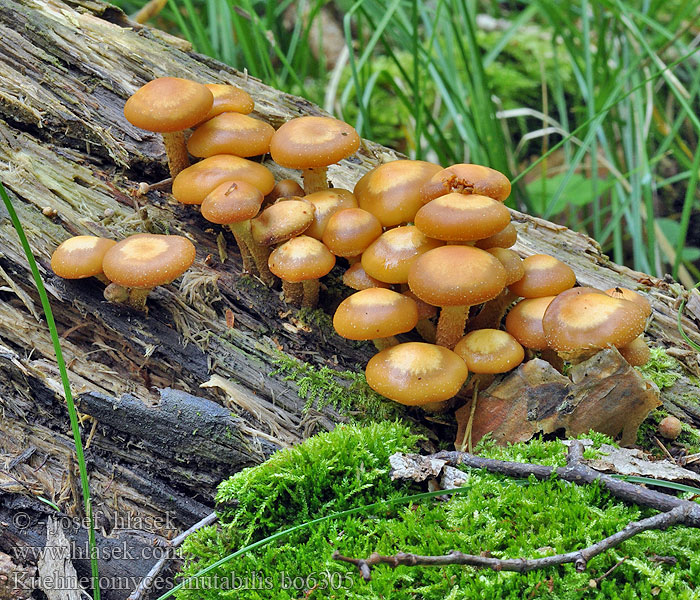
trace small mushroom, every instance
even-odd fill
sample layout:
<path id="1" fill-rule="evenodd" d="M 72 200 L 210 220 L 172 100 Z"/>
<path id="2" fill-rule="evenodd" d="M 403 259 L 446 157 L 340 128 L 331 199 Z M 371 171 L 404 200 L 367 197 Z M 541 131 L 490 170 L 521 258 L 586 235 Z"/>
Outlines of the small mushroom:
<path id="1" fill-rule="evenodd" d="M 305 195 L 303 189 L 295 180 L 289 179 L 283 179 L 276 182 L 271 192 L 266 195 L 262 207 L 265 208 L 274 203 L 279 199 L 293 197 L 301 197 Z"/>
<path id="2" fill-rule="evenodd" d="M 466 380 L 468 373 L 467 366 L 459 356 L 447 348 L 422 342 L 408 342 L 391 347 L 381 351 L 370 359 L 365 371 L 367 382 L 371 388 L 380 394 L 399 403 L 410 406 L 420 406 L 428 410 L 439 410 L 444 407 L 445 402 L 457 394 Z"/>
<path id="3" fill-rule="evenodd" d="M 241 157 L 259 156 L 268 153 L 271 138 L 274 133 L 274 128 L 269 124 L 257 119 L 235 112 L 224 112 L 198 126 L 187 142 L 187 149 L 192 156 L 204 158 L 220 154 L 229 154 Z"/>
<path id="4" fill-rule="evenodd" d="M 323 242 L 334 255 L 348 258 L 356 257 L 363 253 L 371 243 L 375 241 L 382 233 L 381 223 L 374 215 L 360 208 L 348 208 L 335 212 L 328 220 L 322 238 Z"/>
<path id="5" fill-rule="evenodd" d="M 359 147 L 360 139 L 355 129 L 343 121 L 328 117 L 305 116 L 293 119 L 283 124 L 273 135 L 270 146 L 270 152 L 274 161 L 283 167 L 303 170 L 304 190 L 307 195 L 328 188 L 327 175 L 327 167 L 353 154 Z"/>
<path id="6" fill-rule="evenodd" d="M 124 108 L 124 115 L 130 123 L 142 129 L 162 134 L 171 176 L 174 177 L 189 165 L 189 160 L 184 139 L 183 131 L 202 121 L 208 114 L 213 104 L 213 94 L 205 85 L 181 78 L 163 77 L 149 82 L 137 90 L 126 102 Z"/>
<path id="7" fill-rule="evenodd" d="M 105 298 L 111 301 L 121 301 L 138 310 L 145 310 L 146 297 L 154 287 L 170 283 L 185 272 L 193 263 L 195 256 L 195 247 L 187 238 L 180 236 L 143 233 L 131 236 L 115 244 L 104 256 L 103 265 L 104 274 L 112 282 L 105 290 Z"/>
<path id="8" fill-rule="evenodd" d="M 524 274 L 519 280 L 509 285 L 510 291 L 517 296 L 532 298 L 543 296 L 557 295 L 562 292 L 573 287 L 576 283 L 576 278 L 572 269 L 566 264 L 554 257 L 543 254 L 535 254 L 524 259 L 522 265 L 524 269 Z"/>
<path id="9" fill-rule="evenodd" d="M 288 240 L 305 232 L 313 222 L 314 216 L 314 208 L 312 204 L 298 197 L 284 198 L 263 210 L 258 216 L 251 221 L 252 236 L 256 243 L 262 246 L 269 247 Z"/>
<path id="10" fill-rule="evenodd" d="M 291 304 L 312 308 L 317 304 L 320 285 L 318 279 L 329 273 L 335 264 L 335 257 L 319 240 L 303 235 L 291 239 L 278 247 L 271 252 L 268 263 L 270 270 L 283 281 L 283 289 L 286 301 Z"/>
<path id="11" fill-rule="evenodd" d="M 367 274 L 362 266 L 361 262 L 357 262 L 351 266 L 343 273 L 343 282 L 346 286 L 356 290 L 360 290 L 372 288 L 383 288 L 388 289 L 391 285 L 373 278 Z"/>
<path id="12" fill-rule="evenodd" d="M 224 112 L 234 112 L 244 114 L 248 114 L 252 112 L 254 108 L 254 102 L 251 96 L 243 90 L 234 86 L 226 84 L 213 84 L 209 83 L 204 85 L 211 91 L 213 98 L 213 105 L 202 121 L 209 120 Z"/>
<path id="13" fill-rule="evenodd" d="M 680 420 L 673 416 L 667 416 L 659 423 L 658 430 L 661 436 L 669 440 L 675 440 L 682 433 L 682 424 Z"/>
<path id="14" fill-rule="evenodd" d="M 628 344 L 619 347 L 618 349 L 623 358 L 632 366 L 643 366 L 650 360 L 651 356 L 650 348 L 644 339 L 644 335 L 640 335 Z"/>
<path id="15" fill-rule="evenodd" d="M 51 256 L 51 268 L 57 276 L 66 279 L 80 279 L 94 276 L 104 283 L 110 283 L 103 275 L 103 260 L 105 253 L 117 243 L 113 240 L 96 236 L 83 235 L 71 237 L 60 244 Z"/>
<path id="16" fill-rule="evenodd" d="M 486 250 L 487 249 L 498 247 L 506 249 L 511 247 L 517 242 L 517 231 L 512 223 L 510 223 L 499 232 L 489 237 L 482 239 L 476 241 L 474 245 L 478 248 Z"/>
<path id="17" fill-rule="evenodd" d="M 470 164 L 457 164 L 446 168 L 432 176 L 433 177 L 420 188 L 421 202 L 426 203 L 440 196 L 453 192 L 464 194 L 478 194 L 490 197 L 501 202 L 507 199 L 511 191 L 511 185 L 507 177 L 498 171 L 485 166 Z"/>
<path id="18" fill-rule="evenodd" d="M 304 197 L 304 199 L 314 205 L 314 221 L 305 233 L 305 234 L 315 238 L 321 240 L 329 220 L 333 214 L 341 210 L 349 208 L 357 208 L 358 204 L 353 192 L 340 188 L 334 188 L 313 193 Z"/>

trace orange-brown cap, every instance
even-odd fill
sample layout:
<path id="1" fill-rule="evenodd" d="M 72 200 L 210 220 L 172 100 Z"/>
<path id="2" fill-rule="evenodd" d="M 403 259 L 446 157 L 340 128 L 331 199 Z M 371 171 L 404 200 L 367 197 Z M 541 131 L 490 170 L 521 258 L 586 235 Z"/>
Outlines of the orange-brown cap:
<path id="1" fill-rule="evenodd" d="M 268 261 L 270 270 L 273 274 L 286 281 L 294 283 L 320 278 L 329 273 L 335 264 L 335 257 L 319 240 L 303 235 L 291 239 L 272 251 Z"/>
<path id="2" fill-rule="evenodd" d="M 524 276 L 525 270 L 523 265 L 523 261 L 515 251 L 505 248 L 497 247 L 487 249 L 486 251 L 498 259 L 504 267 L 506 271 L 506 286 L 509 286 L 513 283 L 520 280 Z"/>
<path id="3" fill-rule="evenodd" d="M 249 220 L 257 215 L 264 197 L 259 189 L 250 183 L 239 181 L 226 181 L 215 188 L 205 198 L 201 206 L 201 213 L 204 218 L 213 223 L 225 225 Z"/>
<path id="4" fill-rule="evenodd" d="M 640 335 L 627 345 L 618 347 L 618 350 L 625 360 L 632 366 L 641 366 L 646 364 L 650 360 L 651 356 L 650 348 L 644 339 L 644 335 Z"/>
<path id="5" fill-rule="evenodd" d="M 552 256 L 541 254 L 536 254 L 523 259 L 523 265 L 525 272 L 521 279 L 509 286 L 510 291 L 525 298 L 531 298 L 543 296 L 556 295 L 574 286 L 576 282 L 575 274 L 570 267 Z"/>
<path id="6" fill-rule="evenodd" d="M 282 166 L 295 169 L 305 169 L 317 167 L 325 167 L 336 163 L 352 154 L 359 148 L 360 138 L 356 131 L 353 127 L 342 121 L 328 117 L 305 116 L 293 119 L 282 125 L 273 135 L 270 146 L 270 152 L 274 161 Z"/>
<path id="7" fill-rule="evenodd" d="M 455 193 L 450 193 L 439 197 L 424 205 L 415 215 L 415 224 L 426 236 L 446 241 L 472 241 L 488 237 L 502 230 L 510 221 L 510 213 L 505 205 L 489 197 L 476 194 L 466 195 Z"/>
<path id="8" fill-rule="evenodd" d="M 652 308 L 650 302 L 642 295 L 632 290 L 626 288 L 616 287 L 605 290 L 605 293 L 616 298 L 620 298 L 634 302 L 643 309 L 647 318 L 652 315 Z"/>
<path id="9" fill-rule="evenodd" d="M 335 212 L 328 220 L 322 238 L 323 242 L 335 256 L 349 257 L 358 256 L 375 240 L 382 234 L 382 228 L 378 219 L 370 213 L 360 208 L 347 208 Z"/>
<path id="10" fill-rule="evenodd" d="M 51 259 L 51 267 L 56 275 L 65 279 L 78 279 L 96 276 L 103 272 L 102 264 L 105 253 L 117 243 L 113 240 L 95 236 L 83 235 L 66 239 L 54 252 Z"/>
<path id="11" fill-rule="evenodd" d="M 314 221 L 305 234 L 315 238 L 321 240 L 329 219 L 334 213 L 347 208 L 356 208 L 358 204 L 356 199 L 353 193 L 347 190 L 339 188 L 333 188 L 316 192 L 305 196 L 304 199 L 314 205 Z"/>
<path id="12" fill-rule="evenodd" d="M 196 157 L 208 157 L 218 154 L 230 154 L 242 157 L 258 156 L 268 152 L 271 138 L 274 133 L 274 128 L 267 123 L 240 113 L 232 112 L 224 112 L 200 125 L 193 133 L 187 143 L 187 148 L 190 154 Z"/>
<path id="13" fill-rule="evenodd" d="M 225 84 L 204 84 L 211 92 L 213 96 L 213 103 L 211 108 L 204 120 L 210 119 L 224 112 L 235 112 L 244 114 L 248 114 L 253 111 L 254 105 L 254 101 L 248 93 L 234 86 Z"/>
<path id="14" fill-rule="evenodd" d="M 366 379 L 371 388 L 380 394 L 404 405 L 415 406 L 438 402 L 452 398 L 461 388 L 468 375 L 468 368 L 459 356 L 445 347 L 419 342 L 408 342 L 385 349 L 371 358 L 366 368 Z"/>
<path id="15" fill-rule="evenodd" d="M 257 187 L 264 195 L 269 193 L 274 187 L 274 178 L 271 172 L 261 164 L 242 158 L 231 155 L 216 155 L 205 159 L 181 171 L 175 178 L 172 185 L 172 192 L 175 199 L 184 204 L 201 204 L 206 196 L 216 187 L 226 181 L 244 181 Z"/>
<path id="16" fill-rule="evenodd" d="M 522 346 L 535 350 L 545 350 L 548 346 L 542 325 L 542 319 L 547 308 L 556 296 L 546 296 L 544 297 L 520 300 L 509 312 L 506 318 L 505 325 L 506 331 L 512 335 Z"/>
<path id="17" fill-rule="evenodd" d="M 435 306 L 472 306 L 495 298 L 504 289 L 506 276 L 505 270 L 498 259 L 485 251 L 469 246 L 447 245 L 429 251 L 419 256 L 413 263 L 409 270 L 408 281 L 411 290 L 424 301 Z"/>
<path id="18" fill-rule="evenodd" d="M 378 288 L 369 288 L 355 293 L 343 300 L 336 310 L 333 320 L 334 328 L 340 336 L 353 340 L 373 340 L 392 336 L 412 330 L 418 322 L 418 312 L 416 304 L 413 300 L 399 293 L 388 289 Z"/>
<path id="19" fill-rule="evenodd" d="M 361 259 L 363 267 L 369 275 L 381 281 L 389 283 L 407 283 L 409 268 L 418 255 L 443 245 L 441 241 L 428 238 L 416 226 L 403 226 L 391 229 L 385 232 L 372 243 L 364 252 Z"/>
<path id="20" fill-rule="evenodd" d="M 482 249 L 487 249 L 496 247 L 505 248 L 510 248 L 517 242 L 517 231 L 512 223 L 509 223 L 505 228 L 493 235 L 475 242 L 475 246 Z"/>
<path id="21" fill-rule="evenodd" d="M 163 77 L 151 81 L 140 88 L 126 101 L 124 108 L 124 115 L 129 122 L 137 127 L 150 131 L 164 133 L 179 131 L 196 125 L 207 115 L 213 104 L 213 96 L 211 92 L 205 85 L 184 79 L 168 77 Z"/>
<path id="22" fill-rule="evenodd" d="M 287 240 L 304 232 L 313 223 L 314 209 L 312 204 L 302 199 L 298 198 L 285 198 L 266 208 L 256 218 L 251 221 L 251 232 L 256 243 L 268 247 Z"/>
<path id="23" fill-rule="evenodd" d="M 191 266 L 195 257 L 195 247 L 189 240 L 181 236 L 152 234 L 145 233 L 133 235 L 117 243 L 105 254 L 103 265 L 104 274 L 110 281 L 124 287 L 135 288 L 150 288 L 172 282 Z"/>
<path id="24" fill-rule="evenodd" d="M 361 262 L 357 262 L 351 266 L 343 273 L 343 284 L 355 290 L 362 290 L 370 288 L 389 288 L 390 284 L 378 280 L 368 275 L 363 268 Z"/>
<path id="25" fill-rule="evenodd" d="M 548 346 L 554 350 L 568 352 L 583 349 L 600 349 L 610 346 L 624 346 L 643 333 L 646 322 L 644 311 L 634 303 L 623 299 L 614 298 L 591 288 L 575 288 L 558 295 L 549 305 L 543 317 L 543 327 Z"/>
<path id="26" fill-rule="evenodd" d="M 484 166 L 472 164 L 457 164 L 446 168 L 436 174 L 420 188 L 421 202 L 425 203 L 451 192 L 466 194 L 478 194 L 490 197 L 501 202 L 505 201 L 510 194 L 511 188 L 509 180 L 499 171 Z"/>
<path id="27" fill-rule="evenodd" d="M 517 367 L 524 360 L 524 349 L 513 336 L 506 332 L 495 329 L 481 329 L 472 332 L 463 337 L 456 345 L 454 350 L 465 362 L 469 370 L 475 373 L 493 374 L 504 373 Z"/>
<path id="28" fill-rule="evenodd" d="M 296 196 L 300 197 L 304 196 L 304 190 L 299 184 L 299 183 L 292 179 L 283 179 L 276 182 L 271 192 L 266 195 L 264 202 L 265 206 L 273 203 L 281 198 L 286 198 Z"/>
<path id="29" fill-rule="evenodd" d="M 366 173 L 357 183 L 354 189 L 360 207 L 374 214 L 380 221 L 384 227 L 390 227 L 411 222 L 421 205 L 419 190 L 432 176 L 441 170 L 441 166 L 426 161 L 412 160 L 396 160 L 379 166 Z"/>

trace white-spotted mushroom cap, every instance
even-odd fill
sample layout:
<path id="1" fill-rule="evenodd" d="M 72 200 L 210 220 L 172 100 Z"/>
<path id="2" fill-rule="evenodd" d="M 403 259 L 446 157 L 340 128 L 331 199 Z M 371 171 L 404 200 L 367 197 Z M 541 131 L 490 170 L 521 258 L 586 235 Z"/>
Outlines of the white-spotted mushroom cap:
<path id="1" fill-rule="evenodd" d="M 335 256 L 319 241 L 311 237 L 302 235 L 291 239 L 278 247 L 270 255 L 268 263 L 271 272 L 281 279 L 293 283 L 316 279 L 324 276 L 330 272 L 335 264 Z"/>
<path id="2" fill-rule="evenodd" d="M 448 400 L 457 394 L 467 378 L 468 368 L 459 356 L 447 348 L 420 342 L 408 342 L 391 347 L 380 352 L 371 358 L 366 368 L 366 379 L 371 388 L 380 394 L 404 405 L 416 406 Z"/>
<path id="3" fill-rule="evenodd" d="M 650 302 L 642 295 L 632 290 L 626 288 L 616 287 L 605 290 L 605 293 L 616 298 L 620 298 L 634 302 L 643 309 L 647 318 L 652 315 L 652 308 Z"/>
<path id="4" fill-rule="evenodd" d="M 149 289 L 161 285 L 168 284 L 181 275 L 192 265 L 195 257 L 195 247 L 187 238 L 175 235 L 165 235 L 144 233 L 133 235 L 117 243 L 105 254 L 103 265 L 104 274 L 110 281 L 124 287 Z"/>

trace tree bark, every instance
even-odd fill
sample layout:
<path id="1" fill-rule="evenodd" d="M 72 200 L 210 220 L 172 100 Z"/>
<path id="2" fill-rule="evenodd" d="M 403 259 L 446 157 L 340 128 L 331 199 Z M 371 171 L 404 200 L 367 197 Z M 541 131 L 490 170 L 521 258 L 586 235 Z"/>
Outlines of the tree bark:
<path id="1" fill-rule="evenodd" d="M 50 297 L 83 422 L 91 486 L 98 513 L 106 528 L 132 514 L 160 523 L 166 518 L 180 531 L 210 512 L 215 485 L 228 474 L 264 460 L 271 452 L 344 420 L 331 406 L 307 412 L 294 384 L 272 373 L 280 357 L 291 356 L 315 365 L 351 369 L 364 365 L 373 352 L 317 326 L 297 327 L 277 291 L 270 291 L 249 277 L 241 277 L 241 261 L 227 232 L 213 228 L 193 207 L 178 205 L 163 188 L 137 198 L 139 182 L 156 182 L 168 175 L 160 136 L 133 128 L 121 113 L 126 98 L 145 82 L 165 75 L 238 85 L 253 95 L 256 115 L 276 127 L 292 117 L 323 112 L 308 101 L 278 91 L 219 62 L 193 53 L 188 43 L 131 21 L 115 7 L 90 0 L 0 0 L 0 174 L 29 237 Z M 24 253 L 4 208 L 0 209 L 0 452 L 11 466 L 0 473 L 0 498 L 7 506 L 15 493 L 46 497 L 69 514 L 80 515 L 81 507 L 72 459 L 72 443 L 52 346 Z M 66 281 L 55 278 L 48 265 L 52 251 L 70 235 L 91 234 L 117 238 L 144 231 L 177 233 L 189 237 L 197 246 L 195 266 L 177 283 L 157 289 L 148 300 L 148 314 L 105 303 L 96 280 Z M 655 279 L 611 263 L 589 237 L 514 211 L 520 254 L 549 253 L 572 265 L 582 286 L 647 288 L 655 316 L 647 335 L 655 343 L 671 348 L 689 371 L 662 397 L 670 412 L 700 424 L 700 408 L 685 392 L 697 389 L 687 374 L 700 374 L 698 358 L 677 333 L 675 310 L 687 293 L 675 282 Z M 401 156 L 365 140 L 355 156 L 328 170 L 332 185 L 349 189 L 370 168 Z M 331 282 L 322 305 L 328 312 L 340 298 L 339 284 Z M 299 174 L 265 161 L 277 178 L 299 178 Z M 686 316 L 683 322 L 690 337 L 700 343 L 696 320 Z M 153 527 L 152 535 L 173 537 L 170 528 Z M 23 536 L 10 520 L 6 535 Z"/>

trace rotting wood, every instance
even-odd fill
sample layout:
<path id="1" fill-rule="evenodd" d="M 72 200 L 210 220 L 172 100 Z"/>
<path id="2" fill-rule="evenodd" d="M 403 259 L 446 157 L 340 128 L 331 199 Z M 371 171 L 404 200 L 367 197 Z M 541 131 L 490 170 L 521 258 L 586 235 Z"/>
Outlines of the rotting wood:
<path id="1" fill-rule="evenodd" d="M 0 0 L 0 175 L 23 222 L 50 295 L 81 413 L 97 420 L 87 455 L 95 499 L 107 523 L 125 514 L 147 515 L 154 520 L 167 514 L 182 529 L 209 511 L 214 484 L 225 474 L 262 460 L 273 450 L 344 419 L 331 407 L 305 414 L 294 384 L 270 373 L 282 352 L 320 366 L 354 369 L 372 355 L 369 346 L 357 346 L 315 326 L 298 327 L 276 291 L 270 292 L 250 277 L 240 278 L 240 259 L 226 232 L 228 259 L 222 263 L 218 232 L 191 207 L 173 204 L 166 189 L 152 190 L 137 198 L 139 182 L 157 182 L 168 174 L 159 137 L 127 124 L 121 111 L 126 98 L 145 81 L 168 74 L 208 82 L 229 82 L 247 90 L 256 101 L 255 115 L 277 126 L 291 117 L 322 112 L 308 101 L 279 92 L 216 61 L 193 53 L 186 42 L 129 21 L 119 10 L 93 0 Z M 9 473 L 0 473 L 1 493 L 42 495 L 79 514 L 80 501 L 72 496 L 67 457 L 71 455 L 71 443 L 52 346 L 39 315 L 40 306 L 18 238 L 0 206 L 0 354 L 1 388 L 0 456 L 10 461 L 32 446 L 38 449 Z M 96 234 L 117 238 L 145 230 L 186 234 L 198 247 L 196 265 L 180 282 L 154 291 L 147 316 L 109 305 L 101 298 L 102 288 L 96 281 L 67 282 L 55 278 L 47 267 L 52 250 L 70 234 Z M 590 238 L 514 211 L 520 238 L 517 248 L 523 255 L 546 251 L 572 265 L 581 284 L 603 287 L 621 286 L 648 290 L 655 315 L 648 334 L 653 343 L 671 347 L 690 373 L 700 373 L 697 355 L 683 342 L 675 327 L 675 312 L 685 293 L 677 284 L 648 277 L 611 263 Z M 220 417 L 236 444 L 198 435 L 157 452 L 157 432 L 167 431 L 168 405 L 160 400 L 165 388 L 188 395 L 186 400 L 206 413 L 200 427 Z M 350 188 L 370 167 L 399 157 L 396 153 L 365 140 L 356 156 L 328 170 L 334 186 Z M 687 394 L 698 387 L 685 375 L 661 396 L 671 412 L 700 424 L 700 408 Z M 700 343 L 696 320 L 683 319 L 690 338 Z M 298 177 L 298 173 L 265 162 L 278 177 Z M 157 413 L 161 429 L 138 432 Z M 279 415 L 274 427 L 255 415 Z M 96 421 L 88 418 L 83 426 L 86 439 Z M 195 432 L 198 409 L 192 409 L 190 427 Z M 213 402 L 236 414 L 226 418 Z M 326 298 L 326 310 L 338 300 Z M 215 464 L 222 451 L 225 464 Z"/>

